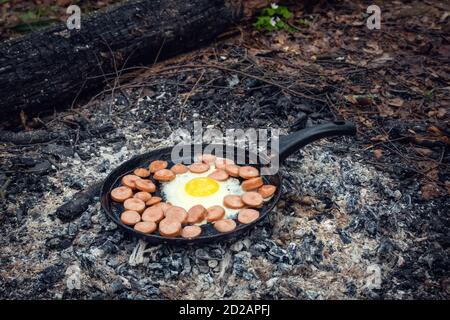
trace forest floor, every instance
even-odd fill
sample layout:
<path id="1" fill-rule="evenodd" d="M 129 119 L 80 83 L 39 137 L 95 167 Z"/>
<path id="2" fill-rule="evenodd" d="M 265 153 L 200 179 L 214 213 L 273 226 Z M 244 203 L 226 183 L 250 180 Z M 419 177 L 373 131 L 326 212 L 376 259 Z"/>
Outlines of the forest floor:
<path id="1" fill-rule="evenodd" d="M 318 7 L 311 15 L 290 7 L 303 26 L 295 31 L 258 32 L 250 24 L 238 26 L 231 37 L 185 55 L 130 73 L 105 76 L 111 80 L 108 87 L 89 101 L 76 101 L 73 108 L 48 115 L 21 115 L 21 119 L 1 123 L 0 163 L 0 298 L 126 298 L 131 299 L 166 298 L 381 299 L 448 299 L 450 295 L 449 221 L 450 193 L 449 147 L 450 55 L 449 33 L 450 6 L 439 1 L 381 2 L 382 30 L 369 30 L 365 23 L 367 2 L 353 1 Z M 279 203 L 268 219 L 239 240 L 192 247 L 151 246 L 124 233 L 102 212 L 97 195 L 88 207 L 68 222 L 61 221 L 54 212 L 76 193 L 96 184 L 121 163 L 134 156 L 169 144 L 169 135 L 178 128 L 191 128 L 194 120 L 202 121 L 204 128 L 277 128 L 288 132 L 336 119 L 354 121 L 358 127 L 357 137 L 325 139 L 307 146 L 287 161 L 281 172 L 286 182 Z"/>

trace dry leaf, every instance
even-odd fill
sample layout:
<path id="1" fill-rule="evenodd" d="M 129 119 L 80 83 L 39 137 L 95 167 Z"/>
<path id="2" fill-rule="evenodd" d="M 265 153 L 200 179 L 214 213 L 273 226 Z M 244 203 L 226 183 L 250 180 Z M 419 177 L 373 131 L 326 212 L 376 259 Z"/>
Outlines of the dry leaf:
<path id="1" fill-rule="evenodd" d="M 421 194 L 422 198 L 426 200 L 430 200 L 441 196 L 442 194 L 441 190 L 438 187 L 435 183 L 430 183 L 432 182 L 428 183 L 427 183 L 421 187 Z"/>
<path id="2" fill-rule="evenodd" d="M 377 149 L 373 150 L 373 152 L 374 156 L 378 159 L 382 157 L 383 151 L 380 149 Z"/>
<path id="3" fill-rule="evenodd" d="M 395 99 L 390 99 L 387 101 L 388 105 L 394 106 L 397 107 L 402 107 L 404 103 L 404 100 L 400 98 L 393 98 Z"/>

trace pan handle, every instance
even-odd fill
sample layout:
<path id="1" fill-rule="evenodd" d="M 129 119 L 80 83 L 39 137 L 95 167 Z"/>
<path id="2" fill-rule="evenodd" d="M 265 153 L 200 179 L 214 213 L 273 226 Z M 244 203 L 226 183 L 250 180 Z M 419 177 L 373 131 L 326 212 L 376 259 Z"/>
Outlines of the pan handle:
<path id="1" fill-rule="evenodd" d="M 344 121 L 336 121 L 311 127 L 283 136 L 279 136 L 279 161 L 281 164 L 284 160 L 304 146 L 312 142 L 320 139 L 326 137 L 345 135 L 350 135 L 352 136 L 356 134 L 356 126 L 352 123 Z"/>

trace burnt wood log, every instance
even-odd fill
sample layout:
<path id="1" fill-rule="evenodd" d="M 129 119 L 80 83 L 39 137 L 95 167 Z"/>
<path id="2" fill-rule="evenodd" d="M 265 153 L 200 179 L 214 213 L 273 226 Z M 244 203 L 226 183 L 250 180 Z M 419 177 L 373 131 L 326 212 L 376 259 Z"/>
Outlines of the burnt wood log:
<path id="1" fill-rule="evenodd" d="M 200 46 L 210 41 L 228 29 L 241 15 L 240 1 L 215 0 L 132 0 L 103 11 L 81 16 L 81 30 L 70 30 L 62 23 L 23 37 L 0 43 L 0 114 L 22 110 L 37 112 L 44 110 L 52 110 L 61 106 L 70 104 L 79 94 L 101 88 L 105 84 L 104 74 L 113 75 L 124 68 L 154 63 L 156 59 L 160 60 Z"/>

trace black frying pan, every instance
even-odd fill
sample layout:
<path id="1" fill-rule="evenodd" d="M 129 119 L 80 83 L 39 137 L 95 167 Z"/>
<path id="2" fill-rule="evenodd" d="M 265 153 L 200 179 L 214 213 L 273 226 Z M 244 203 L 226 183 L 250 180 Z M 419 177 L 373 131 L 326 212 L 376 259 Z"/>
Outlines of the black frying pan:
<path id="1" fill-rule="evenodd" d="M 152 243 L 157 244 L 163 243 L 180 245 L 182 244 L 203 243 L 217 241 L 236 237 L 244 232 L 249 230 L 266 217 L 276 204 L 280 198 L 282 187 L 282 179 L 280 174 L 268 175 L 263 176 L 264 183 L 275 185 L 277 189 L 273 197 L 259 209 L 260 213 L 260 217 L 252 223 L 245 225 L 238 222 L 235 230 L 227 233 L 218 233 L 210 223 L 202 225 L 202 234 L 198 237 L 194 239 L 185 239 L 180 237 L 170 238 L 161 236 L 157 233 L 149 234 L 144 234 L 137 231 L 132 228 L 121 223 L 119 216 L 124 210 L 123 205 L 113 201 L 110 197 L 110 193 L 112 189 L 119 186 L 121 178 L 125 175 L 133 172 L 133 170 L 139 167 L 148 167 L 149 163 L 159 159 L 169 161 L 169 168 L 174 164 L 171 160 L 171 155 L 172 147 L 167 148 L 158 149 L 132 158 L 121 165 L 111 172 L 105 180 L 101 190 L 101 204 L 103 209 L 112 220 L 122 228 L 131 233 Z M 280 136 L 279 153 L 279 160 L 280 164 L 289 156 L 307 144 L 319 139 L 326 137 L 341 135 L 356 135 L 356 129 L 354 125 L 350 123 L 342 121 L 319 125 L 301 130 L 285 136 Z M 249 161 L 250 153 L 234 146 L 234 154 L 237 155 L 239 151 L 245 153 L 246 161 Z M 263 155 L 259 154 L 256 158 L 262 163 L 268 159 Z M 193 159 L 184 159 L 183 162 L 187 163 L 191 163 Z M 253 166 L 260 168 L 262 164 L 250 164 Z M 194 144 L 191 151 L 192 157 L 194 157 Z M 159 189 L 158 187 L 154 195 L 158 195 Z M 157 186 L 160 184 L 156 181 L 154 181 Z M 202 148 L 207 147 L 204 144 Z"/>

